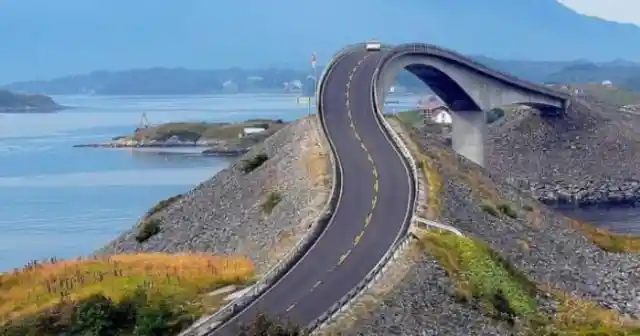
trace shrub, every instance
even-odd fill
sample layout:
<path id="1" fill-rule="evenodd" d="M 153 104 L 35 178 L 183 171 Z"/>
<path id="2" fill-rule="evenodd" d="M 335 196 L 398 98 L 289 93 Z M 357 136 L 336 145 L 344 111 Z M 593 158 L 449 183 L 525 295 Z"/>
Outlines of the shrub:
<path id="1" fill-rule="evenodd" d="M 525 211 L 530 212 L 534 210 L 533 206 L 528 204 L 527 204 L 523 206 L 523 208 Z"/>
<path id="2" fill-rule="evenodd" d="M 262 208 L 265 213 L 270 214 L 277 205 L 279 204 L 282 199 L 282 197 L 280 193 L 276 191 L 273 191 L 268 193 L 266 197 L 262 203 Z"/>
<path id="3" fill-rule="evenodd" d="M 497 210 L 509 217 L 514 219 L 518 218 L 518 214 L 516 210 L 509 204 L 504 202 L 499 204 L 498 203 Z"/>
<path id="4" fill-rule="evenodd" d="M 185 195 L 179 194 L 170 197 L 166 199 L 162 200 L 157 203 L 149 210 L 145 216 L 145 218 L 148 218 L 153 215 L 163 210 L 173 203 L 174 202 L 182 198 Z"/>
<path id="5" fill-rule="evenodd" d="M 241 167 L 242 172 L 246 174 L 256 169 L 262 165 L 262 164 L 268 160 L 268 155 L 264 153 L 259 153 L 253 157 L 245 160 L 243 160 Z"/>
<path id="6" fill-rule="evenodd" d="M 487 201 L 483 201 L 485 202 L 481 203 L 480 208 L 485 212 L 492 216 L 497 217 L 499 217 L 499 213 L 495 206 L 491 203 Z"/>
<path id="7" fill-rule="evenodd" d="M 266 316 L 261 314 L 252 323 L 242 327 L 239 336 L 306 336 L 311 334 L 307 331 L 291 323 L 284 323 L 275 319 L 271 319 Z"/>
<path id="8" fill-rule="evenodd" d="M 152 219 L 143 220 L 141 223 L 135 238 L 138 243 L 144 242 L 161 231 L 161 227 L 162 221 L 156 218 L 150 218 Z"/>

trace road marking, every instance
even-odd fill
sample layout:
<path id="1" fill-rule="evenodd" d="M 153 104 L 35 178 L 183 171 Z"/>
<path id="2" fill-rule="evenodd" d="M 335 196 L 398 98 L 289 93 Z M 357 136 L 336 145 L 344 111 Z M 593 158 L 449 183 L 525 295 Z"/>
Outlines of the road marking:
<path id="1" fill-rule="evenodd" d="M 374 194 L 372 201 L 372 208 L 375 208 L 375 206 L 377 202 L 377 194 Z"/>
<path id="2" fill-rule="evenodd" d="M 373 163 L 373 159 L 370 153 L 367 152 L 367 155 L 369 162 Z"/>
<path id="3" fill-rule="evenodd" d="M 369 224 L 371 220 L 372 214 L 372 212 L 371 212 L 366 216 L 365 221 L 364 227 L 366 228 Z"/>
<path id="4" fill-rule="evenodd" d="M 355 136 L 357 140 L 361 141 L 361 139 L 359 133 L 355 132 Z"/>
<path id="5" fill-rule="evenodd" d="M 286 310 L 286 312 L 288 312 L 294 308 L 296 304 L 294 303 L 295 304 L 291 304 Z"/>
<path id="6" fill-rule="evenodd" d="M 313 286 L 312 289 L 313 289 L 317 288 L 321 283 L 322 285 L 322 281 L 318 280 Z"/>
<path id="7" fill-rule="evenodd" d="M 374 190 L 377 194 L 379 186 L 379 182 L 378 179 L 375 179 L 374 184 Z"/>
<path id="8" fill-rule="evenodd" d="M 350 123 L 350 127 L 355 131 L 355 126 L 353 122 L 353 120 L 351 120 Z M 356 133 L 357 135 L 357 132 L 355 132 Z"/>
<path id="9" fill-rule="evenodd" d="M 361 144 L 362 149 L 366 152 L 368 152 L 367 148 L 366 147 L 362 141 L 360 142 Z"/>
<path id="10" fill-rule="evenodd" d="M 363 230 L 355 237 L 354 242 L 354 246 L 358 244 L 364 233 L 364 230 Z"/>
<path id="11" fill-rule="evenodd" d="M 376 178 L 378 178 L 378 173 L 376 168 L 375 167 L 374 165 L 373 172 L 374 178 L 378 179 Z"/>
<path id="12" fill-rule="evenodd" d="M 341 256 L 339 260 L 338 265 L 342 264 L 351 252 L 351 250 L 348 250 L 346 253 Z"/>

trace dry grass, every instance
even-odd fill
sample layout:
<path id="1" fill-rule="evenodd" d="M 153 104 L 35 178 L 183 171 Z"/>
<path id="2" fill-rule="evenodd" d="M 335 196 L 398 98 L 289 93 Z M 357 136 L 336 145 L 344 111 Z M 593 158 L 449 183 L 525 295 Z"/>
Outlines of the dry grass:
<path id="1" fill-rule="evenodd" d="M 169 297 L 174 297 L 200 304 L 196 299 L 201 294 L 206 293 L 220 286 L 232 283 L 244 283 L 252 280 L 254 271 L 252 261 L 242 257 L 217 257 L 203 254 L 175 255 L 157 253 L 141 254 L 116 255 L 111 257 L 54 261 L 42 263 L 34 263 L 8 273 L 0 274 L 0 322 L 25 316 L 53 306 L 62 300 L 77 301 L 98 293 L 102 293 L 116 301 L 120 300 L 141 287 Z"/>
<path id="2" fill-rule="evenodd" d="M 571 224 L 577 229 L 579 230 L 595 244 L 604 250 L 611 252 L 615 252 L 636 253 L 640 252 L 640 236 L 636 235 L 620 234 L 611 232 L 607 230 L 595 227 L 593 225 L 583 221 L 570 219 Z"/>
<path id="3" fill-rule="evenodd" d="M 323 147 L 323 141 L 318 131 L 313 131 L 311 136 L 307 138 L 304 144 L 305 147 L 302 152 L 302 162 L 312 187 L 328 187 L 331 183 L 331 178 L 329 170 L 329 159 L 327 150 Z M 317 129 L 313 120 L 308 120 L 306 121 L 312 124 L 310 127 Z"/>

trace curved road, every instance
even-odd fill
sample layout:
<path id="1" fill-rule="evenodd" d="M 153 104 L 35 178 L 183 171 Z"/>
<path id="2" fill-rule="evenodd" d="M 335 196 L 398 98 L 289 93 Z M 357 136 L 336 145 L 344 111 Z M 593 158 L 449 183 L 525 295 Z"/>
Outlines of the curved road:
<path id="1" fill-rule="evenodd" d="M 295 324 L 305 326 L 320 316 L 358 284 L 373 268 L 403 232 L 403 225 L 411 217 L 414 192 L 409 169 L 379 123 L 372 106 L 372 79 L 383 52 L 368 52 L 358 48 L 339 58 L 326 76 L 319 103 L 329 137 L 333 144 L 342 173 L 342 185 L 337 207 L 325 231 L 301 260 L 278 282 L 243 311 L 211 334 L 216 335 L 238 335 L 238 325 L 251 322 L 259 312 L 272 316 L 285 316 Z"/>

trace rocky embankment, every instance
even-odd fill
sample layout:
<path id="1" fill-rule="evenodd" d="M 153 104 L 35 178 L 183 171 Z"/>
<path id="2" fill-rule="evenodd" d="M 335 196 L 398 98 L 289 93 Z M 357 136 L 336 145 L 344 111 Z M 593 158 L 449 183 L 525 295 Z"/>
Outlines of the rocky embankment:
<path id="1" fill-rule="evenodd" d="M 535 197 L 548 204 L 574 204 L 578 206 L 636 204 L 640 201 L 640 159 L 637 155 L 640 150 L 640 132 L 636 126 L 640 126 L 640 116 L 618 112 L 618 107 L 590 97 L 574 100 L 566 115 L 559 117 L 545 116 L 535 109 L 519 108 L 515 113 L 508 115 L 500 122 L 490 126 L 490 137 L 487 148 L 487 169 L 501 177 L 524 189 L 530 190 Z"/>
<path id="2" fill-rule="evenodd" d="M 330 192 L 331 174 L 329 169 L 328 148 L 315 119 L 305 118 L 286 126 L 260 144 L 255 145 L 249 152 L 230 166 L 144 220 L 156 222 L 160 229 L 143 242 L 136 240 L 141 226 L 126 232 L 102 249 L 97 253 L 150 252 L 208 252 L 216 254 L 233 254 L 246 255 L 254 261 L 259 272 L 263 272 L 284 256 L 302 236 L 324 206 Z M 266 161 L 249 172 L 245 163 L 260 155 L 266 155 Z"/>
<path id="3" fill-rule="evenodd" d="M 485 242 L 505 260 L 527 278 L 542 287 L 553 288 L 581 299 L 599 303 L 603 307 L 629 315 L 640 314 L 640 255 L 610 253 L 593 244 L 578 227 L 576 222 L 556 213 L 520 192 L 497 176 L 492 176 L 483 169 L 459 157 L 438 138 L 413 132 L 413 140 L 419 144 L 426 158 L 430 199 L 425 217 L 452 225 L 468 236 Z M 379 299 L 372 312 L 355 323 L 351 335 L 512 335 L 513 331 L 507 323 L 486 317 L 482 306 L 460 302 L 458 293 L 454 293 L 457 286 L 433 256 L 421 250 L 411 260 L 411 268 L 390 292 Z M 552 314 L 560 309 L 558 300 L 543 295 L 537 298 L 540 309 Z M 488 211 L 488 204 L 507 204 L 511 210 L 505 215 L 496 210 Z"/>

